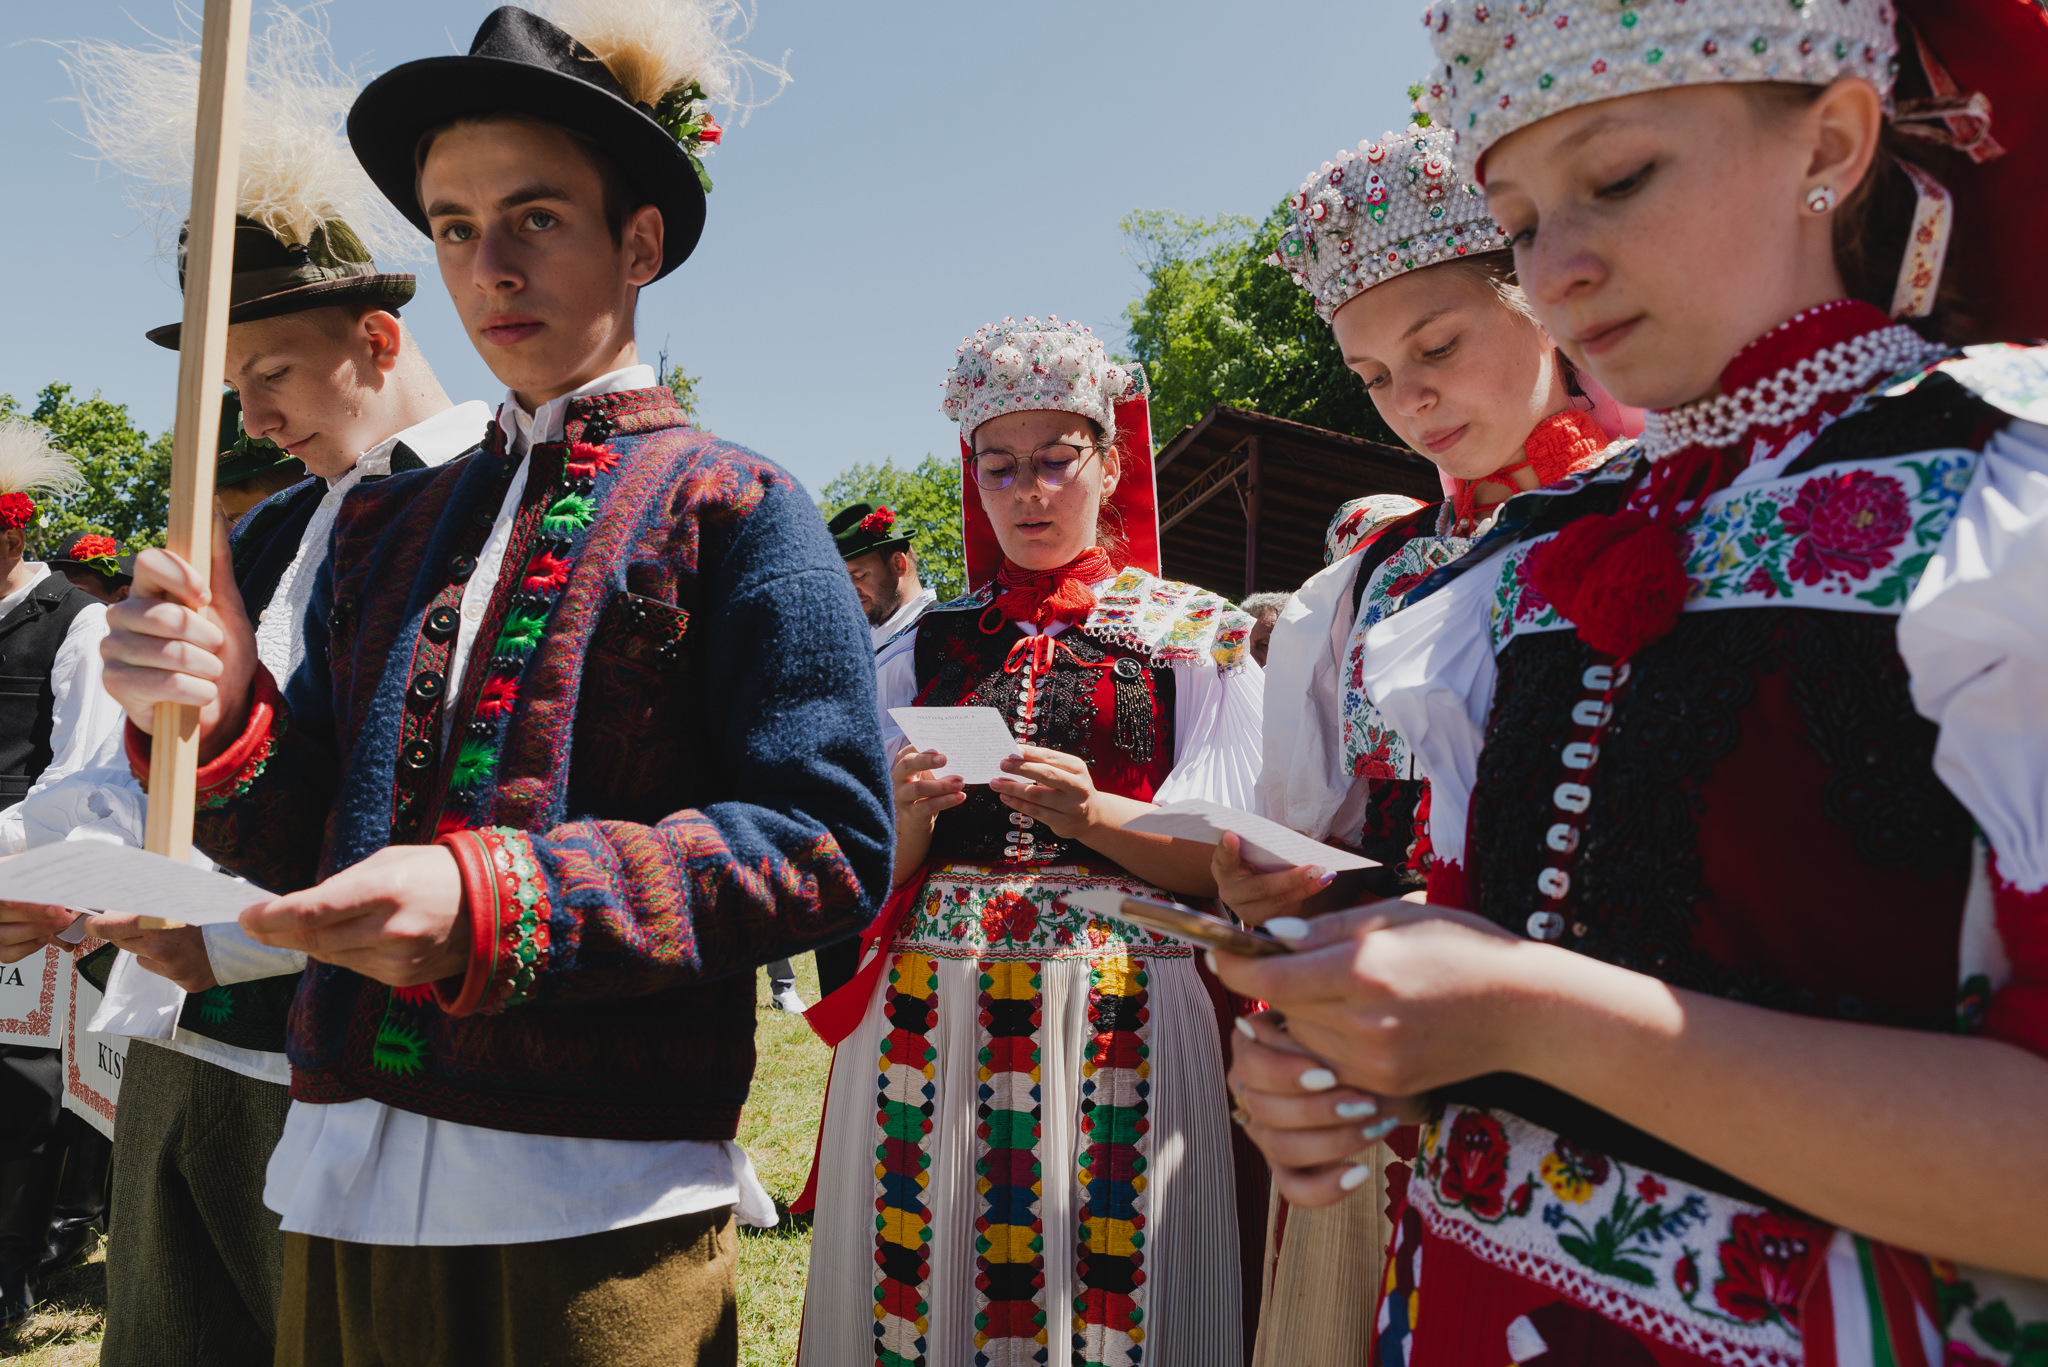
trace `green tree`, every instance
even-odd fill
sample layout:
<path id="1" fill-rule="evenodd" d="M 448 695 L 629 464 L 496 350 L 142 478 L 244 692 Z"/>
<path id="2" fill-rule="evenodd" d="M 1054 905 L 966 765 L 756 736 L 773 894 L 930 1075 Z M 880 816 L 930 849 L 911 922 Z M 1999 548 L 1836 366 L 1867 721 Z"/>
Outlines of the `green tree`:
<path id="1" fill-rule="evenodd" d="M 1374 409 L 1360 382 L 1345 366 L 1329 325 L 1316 315 L 1310 296 L 1282 269 L 1268 262 L 1289 219 L 1285 201 L 1260 222 L 1236 214 L 1196 220 L 1172 211 L 1142 210 L 1126 215 L 1119 226 L 1147 284 L 1143 295 L 1124 309 L 1131 357 L 1144 365 L 1152 387 L 1153 426 L 1161 446 L 1220 403 L 1242 407 L 1371 440 L 1400 444 Z"/>
<path id="2" fill-rule="evenodd" d="M 671 389 L 680 408 L 694 426 L 698 421 L 699 387 L 702 379 L 688 374 L 679 366 L 668 366 L 664 352 L 661 367 L 662 383 Z"/>
<path id="3" fill-rule="evenodd" d="M 892 458 L 878 465 L 860 462 L 834 477 L 823 489 L 819 508 L 827 519 L 854 503 L 863 502 L 892 509 L 912 541 L 922 581 L 945 602 L 967 591 L 960 508 L 961 476 L 958 460 L 929 454 L 912 469 L 900 469 Z"/>
<path id="4" fill-rule="evenodd" d="M 131 418 L 125 405 L 103 399 L 97 391 L 88 399 L 73 399 L 70 385 L 55 381 L 44 387 L 28 417 L 50 431 L 53 445 L 75 459 L 85 479 L 83 491 L 66 499 L 40 499 L 30 554 L 44 554 L 65 537 L 79 531 L 114 535 L 129 550 L 162 545 L 167 521 L 173 434 L 166 432 L 153 440 Z M 0 394 L 0 416 L 20 416 L 22 408 L 12 394 Z"/>

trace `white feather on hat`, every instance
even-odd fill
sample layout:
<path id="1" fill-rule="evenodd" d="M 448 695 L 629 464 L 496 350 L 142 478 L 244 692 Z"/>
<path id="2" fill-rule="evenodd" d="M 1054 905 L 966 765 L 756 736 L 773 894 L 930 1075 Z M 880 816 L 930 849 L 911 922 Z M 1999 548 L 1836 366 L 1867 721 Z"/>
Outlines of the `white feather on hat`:
<path id="1" fill-rule="evenodd" d="M 340 219 L 380 261 L 416 255 L 419 237 L 375 189 L 350 149 L 342 129 L 360 85 L 354 73 L 337 66 L 331 53 L 321 4 L 305 8 L 273 7 L 261 32 L 252 36 L 241 131 L 236 211 L 289 245 L 305 244 L 316 229 Z M 185 34 L 138 48 L 90 37 L 60 44 L 83 117 L 84 137 L 104 163 L 134 179 L 136 205 L 153 218 L 161 248 L 174 253 L 191 181 L 199 82 L 199 46 L 196 35 Z"/>
<path id="2" fill-rule="evenodd" d="M 763 102 L 752 98 L 756 76 L 775 79 L 777 95 L 792 79 L 784 67 L 740 52 L 732 43 L 747 36 L 755 17 L 751 6 L 739 0 L 533 0 L 531 9 L 569 33 L 599 58 L 633 101 L 657 108 L 667 96 L 695 84 L 705 98 L 737 110 L 742 122 L 749 111 Z"/>
<path id="3" fill-rule="evenodd" d="M 40 492 L 62 497 L 80 492 L 85 488 L 84 478 L 73 458 L 57 450 L 47 429 L 27 418 L 0 418 L 0 494 Z"/>

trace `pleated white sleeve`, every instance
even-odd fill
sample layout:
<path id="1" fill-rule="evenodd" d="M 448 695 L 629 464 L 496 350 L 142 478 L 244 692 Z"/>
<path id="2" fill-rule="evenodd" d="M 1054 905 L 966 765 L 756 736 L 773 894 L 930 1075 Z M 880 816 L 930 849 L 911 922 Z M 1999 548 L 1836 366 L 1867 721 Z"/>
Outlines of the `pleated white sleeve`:
<path id="1" fill-rule="evenodd" d="M 1200 798 L 1246 810 L 1255 810 L 1263 756 L 1264 671 L 1248 658 L 1243 667 L 1224 673 L 1208 662 L 1171 665 L 1176 692 L 1174 767 L 1152 799 L 1159 804 L 1187 798 Z"/>
<path id="2" fill-rule="evenodd" d="M 1258 785 L 1258 813 L 1318 840 L 1327 839 L 1339 825 L 1338 815 L 1356 781 L 1344 766 L 1341 732 L 1341 670 L 1354 616 L 1351 593 L 1360 561 L 1349 555 L 1306 581 L 1282 610 L 1270 640 L 1264 681 L 1267 701 L 1263 725 L 1264 766 Z"/>
<path id="3" fill-rule="evenodd" d="M 1488 629 L 1492 575 L 1477 571 L 1459 576 L 1444 588 L 1373 625 L 1366 636 L 1364 679 L 1366 692 L 1407 743 L 1421 775 L 1431 782 L 1430 837 L 1436 857 L 1462 865 L 1465 861 L 1466 820 L 1498 674 Z"/>
<path id="4" fill-rule="evenodd" d="M 1984 832 L 2004 880 L 2026 894 L 2048 887 L 2048 426 L 2016 420 L 1987 444 L 1958 510 L 1900 617 L 1897 637 L 1917 709 L 1941 727 L 1934 757 L 1937 772 Z"/>

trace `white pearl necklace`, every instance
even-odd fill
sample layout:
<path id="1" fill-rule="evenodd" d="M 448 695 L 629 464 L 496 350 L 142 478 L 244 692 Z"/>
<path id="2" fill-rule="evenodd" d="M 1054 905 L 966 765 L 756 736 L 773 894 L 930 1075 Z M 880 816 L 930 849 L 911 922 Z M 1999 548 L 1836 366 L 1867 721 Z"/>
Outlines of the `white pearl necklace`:
<path id="1" fill-rule="evenodd" d="M 1949 352 L 1949 348 L 1925 339 L 1908 326 L 1896 325 L 1843 341 L 1800 360 L 1733 393 L 1648 415 L 1639 446 L 1652 462 L 1696 444 L 1710 449 L 1730 447 L 1751 429 L 1785 426 L 1805 416 L 1826 395 L 1863 390 L 1884 376 L 1922 368 Z"/>

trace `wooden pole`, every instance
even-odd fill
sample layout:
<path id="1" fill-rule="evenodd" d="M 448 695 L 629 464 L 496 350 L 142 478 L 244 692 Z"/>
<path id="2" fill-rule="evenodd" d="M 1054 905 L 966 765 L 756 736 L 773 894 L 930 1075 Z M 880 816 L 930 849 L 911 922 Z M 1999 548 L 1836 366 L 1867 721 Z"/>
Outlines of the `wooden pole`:
<path id="1" fill-rule="evenodd" d="M 230 299 L 239 145 L 252 0 L 205 0 L 192 193 L 185 249 L 184 303 L 166 548 L 187 560 L 204 584 L 211 564 L 213 484 Z M 145 845 L 149 851 L 182 861 L 188 859 L 193 825 L 199 738 L 197 708 L 161 703 L 156 710 Z"/>
<path id="2" fill-rule="evenodd" d="M 1263 470 L 1261 439 L 1255 435 L 1248 440 L 1246 461 L 1247 483 L 1246 510 L 1246 535 L 1244 559 L 1245 595 L 1250 596 L 1258 591 L 1261 531 L 1263 516 Z"/>

